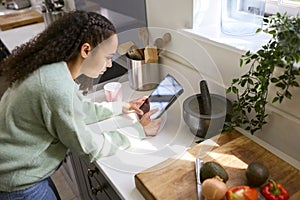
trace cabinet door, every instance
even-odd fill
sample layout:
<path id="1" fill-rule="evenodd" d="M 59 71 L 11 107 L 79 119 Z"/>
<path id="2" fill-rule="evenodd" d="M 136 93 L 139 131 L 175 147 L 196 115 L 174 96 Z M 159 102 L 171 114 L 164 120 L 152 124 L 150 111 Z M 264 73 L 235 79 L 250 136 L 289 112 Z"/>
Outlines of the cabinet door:
<path id="1" fill-rule="evenodd" d="M 0 38 L 0 62 L 5 58 L 10 55 L 10 51 L 8 49 L 2 41 Z"/>
<path id="2" fill-rule="evenodd" d="M 60 168 L 69 185 L 76 196 L 80 196 L 80 194 L 78 186 L 78 181 L 76 178 L 76 174 L 75 163 L 73 159 L 72 153 L 69 151 L 68 151 L 64 160 Z"/>
<path id="3" fill-rule="evenodd" d="M 83 169 L 80 157 L 75 153 L 72 152 L 70 156 L 71 156 L 72 160 L 72 166 L 74 170 L 77 184 L 77 187 L 79 191 L 79 199 L 82 200 L 87 200 L 92 199 L 90 194 L 89 191 L 88 183 L 86 179 L 86 169 Z"/>
<path id="4" fill-rule="evenodd" d="M 98 198 L 98 193 L 104 193 L 109 199 L 113 200 L 117 200 L 121 199 L 114 189 L 103 175 L 100 170 L 95 166 L 97 165 L 88 162 L 87 160 L 83 159 L 82 160 L 82 161 L 87 168 L 87 175 L 90 182 L 94 183 L 95 180 L 98 184 L 95 188 L 95 184 L 91 190 L 93 193 L 97 192 L 97 198 L 95 199 L 100 199 L 102 200 L 102 196 L 101 198 Z"/>
<path id="5" fill-rule="evenodd" d="M 100 183 L 96 180 L 95 175 L 100 172 L 99 171 L 96 167 L 92 165 L 88 165 L 81 159 L 83 173 L 85 177 L 86 186 L 88 191 L 89 199 L 93 199 L 98 200 L 96 199 L 103 200 L 110 200 L 109 196 L 104 192 L 104 188 L 105 186 Z"/>
<path id="6" fill-rule="evenodd" d="M 9 84 L 7 83 L 5 74 L 1 74 L 3 75 L 0 75 L 0 100 L 2 96 L 9 86 Z M 9 55 L 10 55 L 10 53 L 6 46 L 4 44 L 1 40 L 0 38 L 0 62 Z"/>

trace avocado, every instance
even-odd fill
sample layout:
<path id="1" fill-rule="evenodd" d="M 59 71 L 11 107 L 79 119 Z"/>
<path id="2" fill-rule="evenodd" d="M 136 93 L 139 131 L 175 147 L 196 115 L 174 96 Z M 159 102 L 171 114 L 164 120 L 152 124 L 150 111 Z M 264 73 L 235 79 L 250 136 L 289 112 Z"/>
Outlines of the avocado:
<path id="1" fill-rule="evenodd" d="M 222 179 L 225 184 L 228 179 L 229 179 L 228 174 L 225 170 L 219 163 L 212 161 L 211 161 L 203 164 L 200 170 L 200 181 L 202 182 L 207 179 L 210 178 L 214 178 L 212 177 L 218 176 Z"/>
<path id="2" fill-rule="evenodd" d="M 248 181 L 248 185 L 254 187 L 258 187 L 265 183 L 267 180 L 269 176 L 269 172 L 266 166 L 261 163 L 257 162 L 253 162 L 249 164 L 246 170 L 246 176 Z"/>

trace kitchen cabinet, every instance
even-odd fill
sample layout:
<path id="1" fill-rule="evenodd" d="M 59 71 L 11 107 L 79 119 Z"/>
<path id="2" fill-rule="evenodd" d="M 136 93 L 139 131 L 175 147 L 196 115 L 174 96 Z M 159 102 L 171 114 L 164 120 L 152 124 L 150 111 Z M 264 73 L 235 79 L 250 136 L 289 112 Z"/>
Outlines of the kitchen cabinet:
<path id="1" fill-rule="evenodd" d="M 4 43 L 3 43 L 1 39 L 0 40 L 0 62 L 10 54 L 9 50 L 7 48 Z"/>
<path id="2" fill-rule="evenodd" d="M 95 164 L 91 163 L 84 157 L 76 154 L 72 152 L 69 152 L 66 157 L 66 159 L 61 167 L 64 174 L 70 186 L 74 192 L 80 199 L 85 200 L 89 199 L 98 200 L 116 200 L 121 199 L 116 192 L 109 182 L 101 172 L 101 170 Z"/>
<path id="3" fill-rule="evenodd" d="M 76 168 L 78 162 L 74 159 L 73 154 L 71 151 L 68 151 L 64 160 L 60 168 L 65 178 L 73 192 L 76 196 L 80 196 L 80 191 L 78 186 L 79 186 L 77 177 Z"/>
<path id="4" fill-rule="evenodd" d="M 86 185 L 88 190 L 89 196 L 90 194 L 91 199 L 111 199 L 116 200 L 120 199 L 120 198 L 115 191 L 108 181 L 101 172 L 100 169 L 97 168 L 95 164 L 91 163 L 87 160 L 84 158 L 79 158 L 81 162 L 82 166 L 83 174 L 87 183 Z"/>
<path id="5" fill-rule="evenodd" d="M 9 50 L 8 49 L 2 41 L 0 38 L 0 62 L 10 54 Z M 2 74 L 0 74 L 0 100 L 1 98 L 1 97 L 8 87 L 8 83 L 6 83 L 5 79 L 7 78 Z"/>

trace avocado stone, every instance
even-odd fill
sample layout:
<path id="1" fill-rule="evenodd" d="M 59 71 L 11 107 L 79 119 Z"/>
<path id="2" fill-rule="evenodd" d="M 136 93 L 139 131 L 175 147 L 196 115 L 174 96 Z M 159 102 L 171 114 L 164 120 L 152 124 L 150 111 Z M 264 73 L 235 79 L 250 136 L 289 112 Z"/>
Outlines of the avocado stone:
<path id="1" fill-rule="evenodd" d="M 207 179 L 210 178 L 214 178 L 212 177 L 218 176 L 222 179 L 225 184 L 228 179 L 229 179 L 228 174 L 225 170 L 219 163 L 211 161 L 212 162 L 207 162 L 203 164 L 200 170 L 200 181 L 202 182 Z"/>
<path id="2" fill-rule="evenodd" d="M 260 186 L 266 182 L 269 176 L 269 172 L 267 168 L 261 163 L 257 162 L 253 162 L 249 164 L 246 170 L 246 175 L 248 182 L 249 186 L 255 187 L 259 187 Z"/>

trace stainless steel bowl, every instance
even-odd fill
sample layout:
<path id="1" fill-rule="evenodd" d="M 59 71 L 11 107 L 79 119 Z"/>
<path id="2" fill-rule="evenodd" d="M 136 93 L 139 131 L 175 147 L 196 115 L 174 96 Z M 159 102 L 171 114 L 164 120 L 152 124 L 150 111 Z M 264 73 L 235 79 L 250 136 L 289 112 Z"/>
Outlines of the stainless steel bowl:
<path id="1" fill-rule="evenodd" d="M 202 102 L 201 94 L 198 94 L 191 96 L 186 99 L 183 104 L 183 117 L 185 122 L 189 127 L 191 132 L 195 135 L 202 138 L 210 138 L 222 131 L 226 117 L 229 117 L 228 113 L 232 107 L 232 103 L 226 98 L 220 95 L 216 94 L 210 94 L 211 100 L 211 114 L 209 115 L 201 114 L 200 110 Z"/>

